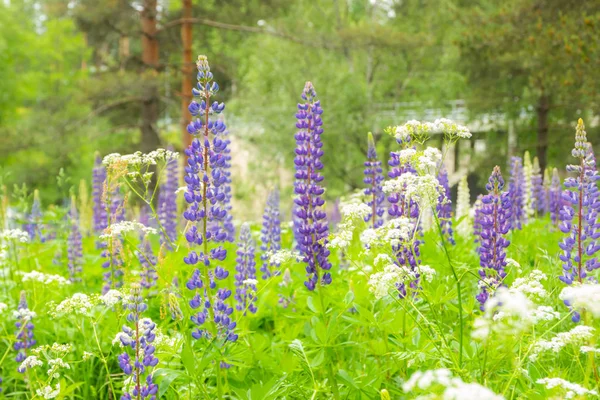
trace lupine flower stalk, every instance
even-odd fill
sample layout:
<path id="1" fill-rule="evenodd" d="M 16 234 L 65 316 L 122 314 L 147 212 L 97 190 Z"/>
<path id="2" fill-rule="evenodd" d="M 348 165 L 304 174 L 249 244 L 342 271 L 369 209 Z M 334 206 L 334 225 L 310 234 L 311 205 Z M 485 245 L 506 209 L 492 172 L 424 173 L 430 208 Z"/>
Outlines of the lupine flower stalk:
<path id="1" fill-rule="evenodd" d="M 34 189 L 33 201 L 32 206 L 30 212 L 27 217 L 27 223 L 23 224 L 23 229 L 29 234 L 30 242 L 34 240 L 37 235 L 41 242 L 44 242 L 46 238 L 44 236 L 42 230 L 42 213 L 41 202 L 39 196 L 39 191 Z"/>
<path id="2" fill-rule="evenodd" d="M 105 259 L 101 266 L 106 270 L 103 274 L 104 285 L 101 292 L 104 294 L 110 290 L 119 288 L 123 286 L 123 277 L 124 273 L 121 267 L 123 263 L 121 254 L 123 245 L 121 237 L 110 235 L 106 242 L 102 242 L 97 246 L 102 250 L 101 257 Z M 107 217 L 106 230 L 110 225 L 124 221 L 125 216 L 124 211 L 124 201 L 120 193 L 120 187 L 116 178 L 107 175 L 103 187 L 101 201 L 105 209 L 105 216 Z"/>
<path id="3" fill-rule="evenodd" d="M 156 324 L 149 319 L 145 318 L 141 318 L 142 313 L 147 309 L 147 305 L 144 303 L 141 291 L 141 286 L 138 284 L 133 284 L 131 294 L 124 303 L 124 307 L 128 310 L 127 321 L 133 325 L 133 328 L 126 325 L 123 326 L 122 333 L 118 336 L 121 342 L 126 349 L 130 348 L 133 354 L 133 361 L 127 350 L 118 356 L 119 366 L 127 376 L 132 376 L 133 380 L 133 388 L 130 392 L 126 392 L 121 396 L 121 400 L 144 399 L 153 400 L 157 399 L 158 385 L 154 383 L 152 373 L 159 361 L 155 354 L 155 347 L 153 344 L 156 336 L 154 331 Z"/>
<path id="4" fill-rule="evenodd" d="M 524 177 L 523 196 L 524 223 L 527 223 L 533 217 L 535 213 L 534 206 L 534 202 L 532 181 L 533 167 L 529 151 L 525 151 L 523 158 L 523 173 Z"/>
<path id="5" fill-rule="evenodd" d="M 364 164 L 364 174 L 365 176 L 363 181 L 367 186 L 364 191 L 367 200 L 367 204 L 372 210 L 370 215 L 365 218 L 365 222 L 370 222 L 371 228 L 375 229 L 383 225 L 383 218 L 385 211 L 384 205 L 385 197 L 382 188 L 382 183 L 384 179 L 381 163 L 378 159 L 373 135 L 369 131 L 368 138 L 368 143 L 367 160 Z"/>
<path id="6" fill-rule="evenodd" d="M 102 233 L 107 226 L 108 222 L 107 214 L 105 204 L 103 200 L 103 192 L 106 179 L 106 169 L 102 163 L 102 159 L 99 154 L 96 154 L 95 162 L 93 170 L 93 185 L 92 189 L 93 205 L 93 228 L 96 233 Z"/>
<path id="7" fill-rule="evenodd" d="M 532 189 L 533 207 L 535 214 L 539 216 L 545 214 L 545 193 L 543 184 L 543 180 L 539 163 L 538 157 L 537 156 L 533 158 L 532 174 L 531 181 Z"/>
<path id="8" fill-rule="evenodd" d="M 249 225 L 246 223 L 241 227 L 236 260 L 236 270 L 235 279 L 236 291 L 235 298 L 237 302 L 236 310 L 243 312 L 245 316 L 246 310 L 254 314 L 257 310 L 256 305 L 256 272 L 255 249 L 255 244 L 252 238 Z"/>
<path id="9" fill-rule="evenodd" d="M 161 231 L 161 244 L 165 244 L 170 249 L 171 243 L 175 242 L 177 238 L 177 196 L 176 192 L 179 184 L 179 170 L 178 159 L 172 158 L 167 162 L 165 180 L 159 190 L 158 201 L 158 218 L 163 228 Z"/>
<path id="10" fill-rule="evenodd" d="M 295 157 L 294 161 L 296 170 L 295 177 L 295 191 L 296 197 L 294 201 L 297 206 L 295 210 L 295 215 L 298 219 L 298 248 L 302 256 L 302 260 L 306 265 L 307 279 L 304 284 L 310 291 L 314 290 L 319 282 L 323 285 L 328 285 L 332 281 L 330 270 L 332 266 L 328 259 L 330 253 L 326 246 L 329 231 L 325 212 L 323 208 L 324 202 L 322 196 L 325 190 L 322 186 L 324 177 L 320 172 L 323 167 L 321 160 L 323 154 L 321 136 L 323 132 L 321 115 L 323 111 L 312 83 L 307 82 L 301 97 L 304 102 L 298 104 L 297 121 L 296 126 L 299 131 L 295 134 L 296 144 Z"/>
<path id="11" fill-rule="evenodd" d="M 506 249 L 510 243 L 504 236 L 510 229 L 511 200 L 508 192 L 503 192 L 504 182 L 501 173 L 500 168 L 496 165 L 485 188 L 490 192 L 482 198 L 481 214 L 478 221 L 481 226 L 479 256 L 480 254 L 480 292 L 476 297 L 480 304 L 483 311 L 484 304 L 497 287 L 501 285 L 506 275 L 505 269 L 506 263 Z"/>
<path id="12" fill-rule="evenodd" d="M 81 281 L 83 251 L 82 242 L 82 237 L 80 229 L 80 222 L 77 210 L 75 197 L 72 196 L 69 216 L 70 220 L 70 230 L 67 242 L 68 249 L 67 252 L 68 257 L 69 279 L 72 282 L 77 282 Z"/>
<path id="13" fill-rule="evenodd" d="M 280 209 L 280 204 L 279 191 L 276 189 L 269 193 L 263 216 L 263 220 L 261 232 L 261 260 L 262 264 L 260 269 L 262 273 L 262 279 L 268 279 L 272 276 L 278 274 L 279 263 L 269 261 L 269 255 L 281 249 L 281 232 Z"/>
<path id="14" fill-rule="evenodd" d="M 152 249 L 151 244 L 147 237 L 143 237 L 137 251 L 138 259 L 142 268 L 140 275 L 140 283 L 143 288 L 150 289 L 155 286 L 156 286 L 158 277 L 156 267 L 157 260 Z"/>
<path id="15" fill-rule="evenodd" d="M 195 136 L 185 153 L 188 157 L 184 178 L 187 188 L 184 197 L 188 206 L 183 215 L 190 225 L 185 235 L 187 241 L 190 245 L 190 251 L 183 261 L 194 268 L 186 286 L 194 294 L 189 303 L 194 310 L 201 309 L 191 316 L 191 320 L 197 327 L 192 332 L 192 336 L 196 339 L 204 338 L 211 339 L 217 336 L 227 341 L 236 341 L 239 336 L 233 332 L 236 324 L 230 317 L 234 309 L 226 303 L 231 294 L 226 285 L 217 289 L 217 282 L 226 279 L 230 273 L 218 264 L 226 259 L 227 251 L 219 244 L 227 240 L 227 231 L 222 227 L 228 213 L 224 206 L 225 197 L 224 185 L 227 178 L 224 172 L 226 158 L 223 153 L 225 146 L 222 135 L 226 128 L 224 122 L 213 117 L 224 110 L 225 104 L 211 101 L 219 88 L 213 77 L 206 56 L 199 56 L 197 63 L 197 87 L 192 90 L 193 96 L 201 101 L 193 100 L 188 108 L 194 118 L 187 128 L 188 132 Z M 195 250 L 194 246 L 202 246 L 200 251 Z M 195 266 L 200 263 L 202 270 Z M 205 327 L 205 323 L 210 324 L 209 328 Z"/>
<path id="16" fill-rule="evenodd" d="M 594 255 L 600 249 L 600 245 L 597 240 L 600 236 L 599 224 L 597 223 L 600 204 L 597 182 L 600 178 L 597 172 L 593 153 L 588 150 L 591 145 L 587 142 L 587 137 L 583 120 L 579 118 L 576 130 L 575 145 L 571 155 L 578 160 L 578 165 L 567 165 L 567 171 L 577 173 L 576 177 L 565 178 L 564 185 L 566 189 L 562 194 L 563 205 L 560 211 L 560 230 L 567 235 L 559 244 L 563 254 L 559 256 L 563 264 L 563 274 L 558 278 L 569 286 L 574 282 L 582 283 L 587 280 L 594 280 L 589 274 L 600 267 L 598 260 Z M 577 312 L 573 312 L 573 321 L 578 323 L 580 316 Z"/>
<path id="17" fill-rule="evenodd" d="M 551 183 L 552 178 L 551 171 L 548 167 L 544 171 L 543 180 L 542 187 L 543 185 L 544 197 L 544 213 L 549 213 L 551 208 L 550 207 L 550 190 L 552 182 Z"/>
<path id="18" fill-rule="evenodd" d="M 471 217 L 470 212 L 471 208 L 470 203 L 470 193 L 467 178 L 465 174 L 458 183 L 457 193 L 456 218 L 458 222 L 456 229 L 460 236 L 467 237 L 472 233 L 472 224 L 470 220 Z"/>
<path id="19" fill-rule="evenodd" d="M 226 128 L 223 134 L 224 149 L 223 154 L 225 159 L 223 168 L 223 172 L 226 178 L 223 186 L 225 195 L 224 204 L 224 208 L 227 212 L 222 225 L 227 233 L 227 241 L 233 243 L 235 240 L 235 227 L 233 222 L 232 207 L 232 190 L 231 167 L 231 141 L 229 138 L 229 132 Z"/>
<path id="20" fill-rule="evenodd" d="M 442 164 L 438 174 L 438 180 L 444 192 L 439 194 L 436 210 L 442 232 L 448 242 L 455 246 L 452 224 L 452 204 L 450 199 L 451 194 L 449 184 L 447 171 Z"/>
<path id="21" fill-rule="evenodd" d="M 482 231 L 482 227 L 481 222 L 483 219 L 482 207 L 483 205 L 482 198 L 483 200 L 483 195 L 479 194 L 473 206 L 473 213 L 474 217 L 473 222 L 473 228 L 474 242 L 479 245 Z M 477 245 L 477 252 L 480 252 L 480 247 Z"/>
<path id="22" fill-rule="evenodd" d="M 512 229 L 518 229 L 520 230 L 527 219 L 525 202 L 527 201 L 525 193 L 526 189 L 524 172 L 521 157 L 511 157 L 511 171 L 508 189 L 508 191 L 512 208 L 510 225 Z"/>
<path id="23" fill-rule="evenodd" d="M 16 339 L 13 347 L 17 354 L 15 360 L 18 363 L 22 363 L 27 357 L 27 350 L 35 345 L 36 341 L 34 338 L 34 325 L 32 321 L 36 314 L 28 308 L 25 291 L 21 291 L 20 295 L 20 299 L 17 310 L 13 313 L 17 321 L 15 324 L 16 328 Z M 17 372 L 24 373 L 26 370 L 19 367 Z"/>
<path id="24" fill-rule="evenodd" d="M 560 221 L 560 213 L 562 206 L 564 202 L 562 198 L 562 191 L 561 182 L 558 171 L 555 167 L 552 172 L 552 176 L 549 191 L 549 210 L 553 224 L 557 226 Z"/>

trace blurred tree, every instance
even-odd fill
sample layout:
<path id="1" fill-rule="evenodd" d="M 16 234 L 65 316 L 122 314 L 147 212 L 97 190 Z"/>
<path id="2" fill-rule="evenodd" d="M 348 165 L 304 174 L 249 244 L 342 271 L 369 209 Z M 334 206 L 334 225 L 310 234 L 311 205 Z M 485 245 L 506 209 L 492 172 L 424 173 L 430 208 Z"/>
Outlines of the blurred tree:
<path id="1" fill-rule="evenodd" d="M 536 121 L 537 141 L 537 152 L 542 170 L 546 166 L 551 124 L 560 125 L 562 121 L 576 121 L 576 115 L 593 108 L 598 102 L 597 94 L 600 84 L 596 74 L 600 67 L 600 3 L 592 1 L 566 0 L 510 0 L 501 2 L 481 0 L 476 2 L 465 2 L 468 6 L 456 10 L 456 14 L 463 24 L 463 32 L 458 41 L 462 57 L 461 68 L 467 76 L 471 97 L 469 107 L 475 111 L 488 113 L 492 110 L 499 110 L 507 114 L 507 119 L 530 118 Z M 559 142 L 563 136 L 572 139 L 572 135 L 558 133 L 552 136 Z"/>

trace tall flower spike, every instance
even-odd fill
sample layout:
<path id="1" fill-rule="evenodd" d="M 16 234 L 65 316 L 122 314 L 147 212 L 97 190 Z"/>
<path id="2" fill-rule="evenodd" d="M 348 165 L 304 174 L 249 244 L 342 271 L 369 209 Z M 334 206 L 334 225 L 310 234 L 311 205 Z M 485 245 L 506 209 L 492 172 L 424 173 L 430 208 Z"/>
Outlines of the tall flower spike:
<path id="1" fill-rule="evenodd" d="M 549 210 L 551 217 L 552 223 L 556 226 L 558 226 L 560 219 L 560 212 L 564 203 L 562 197 L 562 193 L 561 182 L 558 171 L 555 167 L 552 172 L 552 176 L 548 195 L 549 199 Z"/>
<path id="2" fill-rule="evenodd" d="M 144 302 L 139 284 L 133 284 L 131 294 L 124 302 L 124 308 L 128 310 L 127 321 L 133 324 L 133 328 L 124 325 L 118 337 L 125 348 L 130 349 L 133 354 L 133 361 L 127 350 L 118 356 L 119 366 L 127 376 L 132 376 L 133 388 L 130 392 L 126 392 L 121 396 L 121 400 L 144 399 L 155 400 L 159 385 L 153 383 L 153 372 L 159 360 L 155 355 L 155 347 L 153 343 L 156 337 L 155 330 L 156 324 L 147 318 L 141 318 L 142 313 L 148 308 Z"/>
<path id="3" fill-rule="evenodd" d="M 444 235 L 447 241 L 453 245 L 455 245 L 455 243 L 452 226 L 452 204 L 450 199 L 451 194 L 449 184 L 447 171 L 443 165 L 442 165 L 438 174 L 438 180 L 444 191 L 438 198 L 438 202 L 436 208 L 437 215 Z"/>
<path id="4" fill-rule="evenodd" d="M 140 283 L 143 288 L 150 289 L 155 286 L 156 286 L 158 277 L 156 269 L 157 259 L 152 249 L 151 244 L 147 237 L 144 235 L 137 251 L 138 259 L 142 268 L 140 275 Z"/>
<path id="5" fill-rule="evenodd" d="M 260 269 L 262 273 L 262 278 L 265 280 L 278 273 L 279 263 L 272 263 L 269 259 L 269 255 L 281 249 L 281 235 L 280 206 L 279 191 L 276 189 L 269 194 L 263 216 L 263 222 L 261 232 L 261 257 L 262 265 Z"/>
<path id="6" fill-rule="evenodd" d="M 589 149 L 583 120 L 579 118 L 576 130 L 575 145 L 571 155 L 578 159 L 578 165 L 567 165 L 567 171 L 577 173 L 576 177 L 566 178 L 564 182 L 565 190 L 562 194 L 563 205 L 560 211 L 560 230 L 567 235 L 559 244 L 563 254 L 559 256 L 563 264 L 563 273 L 559 280 L 569 285 L 575 282 L 581 283 L 587 280 L 594 280 L 588 274 L 599 268 L 600 264 L 594 255 L 600 249 L 600 245 L 597 240 L 600 236 L 600 227 L 597 222 L 600 203 L 597 182 L 600 178 L 597 172 L 594 155 Z M 574 322 L 578 322 L 581 316 L 575 311 L 572 318 Z"/>
<path id="7" fill-rule="evenodd" d="M 319 282 L 323 285 L 331 284 L 331 264 L 328 258 L 330 253 L 326 245 L 329 230 L 325 212 L 323 208 L 324 202 L 322 196 L 325 190 L 322 186 L 323 176 L 320 172 L 323 167 L 321 160 L 323 154 L 321 136 L 323 132 L 321 115 L 323 111 L 320 101 L 316 99 L 316 93 L 312 84 L 308 81 L 301 96 L 303 101 L 297 105 L 298 110 L 296 114 L 298 131 L 295 135 L 296 143 L 295 157 L 294 161 L 296 170 L 295 177 L 295 191 L 296 197 L 294 201 L 297 206 L 295 215 L 299 218 L 298 235 L 298 248 L 302 256 L 302 260 L 306 265 L 307 280 L 304 285 L 310 290 L 314 290 Z"/>
<path id="8" fill-rule="evenodd" d="M 249 224 L 245 223 L 241 227 L 236 260 L 236 272 L 235 279 L 236 291 L 235 298 L 237 301 L 236 309 L 243 312 L 245 316 L 247 310 L 254 314 L 257 310 L 256 305 L 256 272 L 255 249 L 255 244 L 252 238 Z"/>
<path id="9" fill-rule="evenodd" d="M 106 169 L 102 163 L 102 159 L 97 152 L 93 172 L 93 186 L 92 190 L 93 204 L 93 228 L 96 233 L 102 233 L 107 226 L 107 215 L 105 205 L 103 201 L 103 189 L 106 178 Z"/>
<path id="10" fill-rule="evenodd" d="M 533 161 L 531 181 L 532 188 L 533 208 L 536 215 L 540 216 L 544 214 L 545 210 L 545 194 L 540 166 L 538 157 L 534 157 Z"/>
<path id="11" fill-rule="evenodd" d="M 486 301 L 502 282 L 506 275 L 505 271 L 506 261 L 506 249 L 510 243 L 505 237 L 510 228 L 510 220 L 511 206 L 509 193 L 502 191 L 504 184 L 500 169 L 496 165 L 486 187 L 489 193 L 482 198 L 481 214 L 479 221 L 481 228 L 479 253 L 480 257 L 480 292 L 476 297 L 480 303 L 482 311 Z"/>
<path id="12" fill-rule="evenodd" d="M 461 178 L 458 184 L 457 193 L 456 218 L 459 222 L 457 223 L 456 230 L 460 236 L 467 237 L 472 233 L 472 227 L 470 211 L 471 210 L 470 201 L 470 193 L 466 175 Z"/>
<path id="13" fill-rule="evenodd" d="M 535 213 L 534 206 L 534 202 L 532 181 L 533 167 L 529 151 L 525 151 L 523 158 L 523 173 L 524 177 L 523 196 L 524 223 L 527 223 L 533 217 Z"/>
<path id="14" fill-rule="evenodd" d="M 520 230 L 527 219 L 525 202 L 526 202 L 525 190 L 526 190 L 524 170 L 523 169 L 521 157 L 511 157 L 511 173 L 509 183 L 508 191 L 512 208 L 511 215 L 511 228 Z"/>
<path id="15" fill-rule="evenodd" d="M 217 337 L 234 342 L 239 336 L 233 332 L 236 324 L 231 318 L 234 309 L 226 303 L 232 294 L 225 283 L 218 289 L 218 282 L 227 278 L 230 273 L 218 264 L 225 260 L 228 252 L 219 244 L 227 240 L 227 233 L 223 225 L 227 215 L 224 203 L 226 196 L 224 186 L 227 178 L 224 172 L 226 158 L 224 154 L 225 143 L 222 137 L 226 127 L 222 120 L 216 119 L 215 115 L 220 114 L 226 105 L 211 100 L 219 88 L 213 77 L 206 56 L 199 56 L 197 63 L 197 87 L 192 90 L 193 95 L 200 101 L 193 100 L 188 108 L 194 118 L 187 128 L 188 132 L 195 136 L 191 144 L 186 150 L 187 161 L 184 180 L 187 186 L 184 198 L 187 204 L 187 208 L 183 215 L 188 222 L 189 227 L 185 233 L 186 239 L 190 246 L 190 251 L 183 261 L 194 268 L 186 286 L 194 294 L 188 304 L 197 312 L 191 316 L 191 320 L 197 327 L 192 332 L 192 337 L 199 339 L 203 337 L 209 339 Z M 202 245 L 198 251 L 193 248 Z"/>
<path id="16" fill-rule="evenodd" d="M 27 217 L 27 222 L 23 226 L 24 231 L 28 233 L 31 241 L 33 241 L 37 235 L 41 242 L 44 242 L 46 238 L 44 236 L 42 230 L 42 213 L 41 202 L 39 196 L 39 191 L 36 189 L 34 192 L 33 200 L 30 213 Z"/>
<path id="17" fill-rule="evenodd" d="M 371 214 L 365 218 L 365 222 L 369 222 L 373 229 L 383 226 L 383 216 L 385 212 L 384 206 L 385 196 L 382 189 L 382 183 L 384 179 L 381 163 L 378 159 L 373 135 L 369 131 L 368 138 L 368 143 L 367 160 L 364 164 L 364 174 L 365 176 L 363 181 L 367 187 L 363 190 L 367 200 L 367 205 L 372 208 Z"/>
<path id="18" fill-rule="evenodd" d="M 177 197 L 176 193 L 179 183 L 179 170 L 178 159 L 172 158 L 167 162 L 165 179 L 160 189 L 158 197 L 158 217 L 164 231 L 161 230 L 161 244 L 166 244 L 167 248 L 171 248 L 171 243 L 176 241 L 177 237 Z"/>
<path id="19" fill-rule="evenodd" d="M 474 241 L 477 245 L 481 242 L 480 237 L 481 239 L 482 227 L 481 222 L 483 219 L 483 215 L 482 210 L 483 202 L 482 204 L 483 195 L 479 194 L 473 206 L 473 213 L 474 217 L 473 222 L 473 229 Z M 478 254 L 480 250 L 479 244 L 477 247 Z"/>
<path id="20" fill-rule="evenodd" d="M 25 291 L 21 291 L 20 298 L 17 311 L 14 312 L 14 316 L 17 321 L 15 324 L 16 330 L 16 339 L 13 347 L 17 354 L 15 361 L 18 363 L 22 363 L 27 357 L 27 350 L 35 345 L 36 341 L 34 338 L 34 325 L 32 321 L 36 316 L 35 312 L 29 310 L 26 299 L 26 295 Z M 18 372 L 24 373 L 26 370 L 19 367 Z"/>
<path id="21" fill-rule="evenodd" d="M 71 228 L 69 234 L 67 242 L 68 248 L 67 255 L 68 253 L 68 258 L 69 278 L 71 282 L 77 282 L 81 281 L 83 251 L 82 242 L 82 237 L 80 229 L 80 223 L 76 205 L 75 195 L 71 197 L 70 213 L 69 215 Z"/>
<path id="22" fill-rule="evenodd" d="M 223 186 L 223 190 L 225 194 L 224 204 L 224 208 L 227 212 L 223 222 L 223 227 L 227 233 L 227 241 L 233 243 L 235 240 L 235 227 L 233 221 L 233 216 L 231 212 L 232 208 L 232 190 L 231 167 L 231 141 L 229 138 L 229 132 L 226 128 L 223 134 L 223 138 L 224 146 L 223 155 L 225 159 L 223 168 L 223 172 L 226 178 Z"/>
<path id="23" fill-rule="evenodd" d="M 399 266 L 406 266 L 415 271 L 420 263 L 420 240 L 415 238 L 419 233 L 419 208 L 417 202 L 411 200 L 407 200 L 402 193 L 395 192 L 388 195 L 388 214 L 391 219 L 403 217 L 408 218 L 414 225 L 414 229 L 411 233 L 412 240 L 408 243 L 401 242 L 397 245 L 393 245 L 393 249 L 396 253 L 396 259 L 395 263 Z M 401 161 L 400 152 L 391 152 L 388 164 L 390 168 L 388 175 L 391 179 L 399 178 L 404 174 L 415 174 L 416 171 L 409 161 Z M 411 126 L 412 121 L 405 125 L 402 129 L 399 128 L 395 131 L 400 133 L 396 135 L 396 140 L 403 150 L 415 149 L 412 143 L 412 133 L 414 129 L 405 129 Z M 415 272 L 416 279 L 410 283 L 410 287 L 415 290 L 419 288 L 419 275 Z M 406 286 L 403 282 L 398 288 L 400 297 L 405 297 L 407 292 Z"/>
<path id="24" fill-rule="evenodd" d="M 550 213 L 550 191 L 552 183 L 551 180 L 551 171 L 548 167 L 544 171 L 543 180 L 542 187 L 543 185 L 544 198 L 543 203 L 544 201 L 544 213 Z"/>

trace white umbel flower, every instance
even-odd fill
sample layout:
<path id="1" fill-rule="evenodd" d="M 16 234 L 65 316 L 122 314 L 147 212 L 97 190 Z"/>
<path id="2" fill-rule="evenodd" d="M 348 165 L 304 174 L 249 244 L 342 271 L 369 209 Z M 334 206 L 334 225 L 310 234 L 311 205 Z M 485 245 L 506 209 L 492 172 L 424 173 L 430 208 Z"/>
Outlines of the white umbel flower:
<path id="1" fill-rule="evenodd" d="M 560 352 L 563 348 L 569 345 L 580 345 L 593 337 L 594 333 L 594 328 L 583 325 L 579 325 L 567 332 L 559 332 L 556 336 L 549 340 L 540 340 L 534 343 L 532 349 L 530 356 L 529 355 L 530 360 L 535 361 L 541 352 L 550 351 L 556 353 Z"/>
<path id="2" fill-rule="evenodd" d="M 42 273 L 38 271 L 31 271 L 23 274 L 22 279 L 23 282 L 28 282 L 28 281 L 41 283 L 46 285 L 55 284 L 61 286 L 66 285 L 70 285 L 71 283 L 69 280 L 59 275 L 48 274 Z"/>
<path id="3" fill-rule="evenodd" d="M 146 235 L 151 234 L 156 234 L 158 233 L 156 229 L 146 226 L 138 222 L 134 221 L 123 221 L 111 225 L 104 230 L 103 234 L 98 237 L 103 240 L 112 238 L 119 237 L 126 233 L 140 231 Z"/>
<path id="4" fill-rule="evenodd" d="M 574 283 L 573 285 L 565 287 L 561 292 L 559 296 L 560 300 L 567 301 L 574 309 L 581 310 L 587 310 L 597 318 L 600 318 L 600 284 L 585 284 L 577 285 Z"/>
<path id="5" fill-rule="evenodd" d="M 579 385 L 565 380 L 560 378 L 544 378 L 536 380 L 536 383 L 543 385 L 548 389 L 562 388 L 565 392 L 563 399 L 572 399 L 576 396 L 598 396 L 598 392 L 595 390 L 589 390 Z"/>

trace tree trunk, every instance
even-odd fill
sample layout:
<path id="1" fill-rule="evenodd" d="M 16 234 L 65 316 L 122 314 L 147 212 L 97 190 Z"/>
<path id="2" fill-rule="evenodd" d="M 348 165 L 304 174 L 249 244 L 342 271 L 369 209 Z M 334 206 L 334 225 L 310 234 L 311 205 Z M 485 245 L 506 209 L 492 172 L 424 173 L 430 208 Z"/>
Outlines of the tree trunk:
<path id="1" fill-rule="evenodd" d="M 548 118 L 550 109 L 550 100 L 548 96 L 542 92 L 542 94 L 539 99 L 538 105 L 536 110 L 537 112 L 537 155 L 539 160 L 541 171 L 545 170 L 547 163 L 548 134 L 549 128 Z"/>
<path id="2" fill-rule="evenodd" d="M 160 146 L 160 140 L 157 129 L 157 124 L 159 113 L 159 103 L 158 84 L 157 79 L 149 79 L 145 85 L 141 116 L 141 151 L 148 152 L 155 149 Z M 156 35 L 157 29 L 157 23 L 156 19 L 157 11 L 157 0 L 144 0 L 141 15 L 142 39 L 142 59 L 146 73 L 153 78 L 156 78 L 158 74 L 157 70 L 159 62 L 159 47 Z"/>
<path id="3" fill-rule="evenodd" d="M 192 22 L 183 22 L 181 26 L 181 34 L 183 49 L 182 80 L 181 93 L 181 119 L 183 140 L 182 143 L 186 148 L 191 144 L 192 136 L 187 131 L 187 126 L 191 120 L 191 115 L 187 109 L 192 99 L 192 75 L 193 71 L 192 50 Z M 192 0 L 183 0 L 182 19 L 187 20 L 192 19 Z"/>

